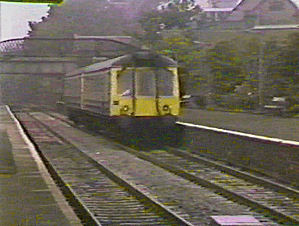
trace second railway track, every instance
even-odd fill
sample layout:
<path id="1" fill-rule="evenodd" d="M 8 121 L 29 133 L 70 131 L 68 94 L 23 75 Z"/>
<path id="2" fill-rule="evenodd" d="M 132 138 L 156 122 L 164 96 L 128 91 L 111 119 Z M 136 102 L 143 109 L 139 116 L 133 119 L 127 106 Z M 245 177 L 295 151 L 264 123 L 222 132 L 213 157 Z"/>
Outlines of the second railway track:
<path id="1" fill-rule="evenodd" d="M 164 150 L 155 150 L 144 152 L 135 150 L 122 146 L 123 149 L 141 158 L 178 175 L 183 178 L 191 181 L 201 186 L 212 188 L 214 191 L 248 206 L 251 210 L 258 211 L 251 213 L 257 218 L 266 225 L 278 225 L 269 218 L 262 215 L 275 216 L 276 220 L 282 224 L 289 225 L 297 225 L 298 219 L 298 197 L 296 191 L 291 195 L 283 194 L 275 189 L 267 188 L 267 186 L 261 186 L 247 180 L 241 179 L 224 172 L 217 167 L 206 164 L 196 160 L 196 156 L 186 157 L 184 153 L 177 150 L 166 149 Z M 172 209 L 175 217 L 176 216 L 182 220 L 187 224 L 200 225 L 207 225 L 208 220 L 201 216 L 197 217 L 195 212 L 184 211 L 183 205 L 178 208 L 168 204 L 168 213 Z M 49 121 L 54 121 L 54 118 L 45 120 L 47 117 L 41 113 L 34 113 L 32 117 L 27 116 L 27 122 L 34 121 L 33 118 L 42 120 L 44 124 L 55 130 L 55 125 Z M 149 219 L 153 218 L 155 220 L 148 220 L 154 224 L 166 224 L 168 218 L 154 213 L 154 217 L 149 215 Z M 73 168 L 77 169 L 77 174 L 82 176 L 82 171 L 89 171 L 88 164 L 81 163 L 81 159 Z M 87 188 L 92 188 L 91 184 L 78 184 L 82 192 Z M 89 203 L 93 203 L 97 202 L 93 195 L 87 196 L 87 201 L 89 198 Z M 104 213 L 103 219 L 114 219 L 108 216 L 106 211 L 99 210 L 98 213 Z M 66 161 L 64 155 L 63 160 L 58 160 L 54 158 L 58 166 L 60 161 Z M 249 215 L 251 211 L 247 212 L 249 209 L 240 213 Z M 101 181 L 102 179 L 95 177 L 93 183 L 96 181 Z M 167 204 L 164 199 L 160 199 L 162 203 Z M 148 208 L 143 207 L 142 212 L 144 218 L 144 210 Z M 59 143 L 59 139 L 55 138 L 55 142 Z M 124 222 L 124 224 L 132 225 L 132 223 Z M 72 161 L 78 157 L 71 157 Z M 33 139 L 39 139 L 37 134 L 35 138 Z M 114 203 L 114 199 L 108 202 Z M 25 116 L 19 115 L 21 119 Z M 64 126 L 71 127 L 64 123 Z M 54 143 L 48 142 L 52 146 Z M 82 147 L 87 146 L 82 143 Z M 72 180 L 72 175 L 68 180 Z M 213 215 L 213 210 L 209 215 Z M 48 155 L 52 155 L 49 151 Z M 231 202 L 225 201 L 227 204 Z M 141 208 L 137 205 L 137 209 Z M 218 195 L 215 195 L 216 200 Z M 26 119 L 24 121 L 26 126 Z M 92 190 L 96 193 L 98 191 Z M 93 208 L 88 207 L 89 210 Z M 209 214 L 207 210 L 207 217 Z"/>
<path id="2" fill-rule="evenodd" d="M 222 166 L 209 160 L 201 158 L 195 155 L 172 148 L 168 148 L 143 152 L 137 151 L 130 148 L 126 148 L 127 151 L 143 159 L 151 162 L 159 166 L 195 183 L 212 189 L 232 199 L 245 204 L 257 210 L 262 211 L 267 215 L 277 219 L 280 223 L 288 225 L 299 225 L 299 209 L 298 192 L 294 189 L 285 187 L 279 184 L 274 183 L 244 172 L 238 172 L 230 167 Z"/>

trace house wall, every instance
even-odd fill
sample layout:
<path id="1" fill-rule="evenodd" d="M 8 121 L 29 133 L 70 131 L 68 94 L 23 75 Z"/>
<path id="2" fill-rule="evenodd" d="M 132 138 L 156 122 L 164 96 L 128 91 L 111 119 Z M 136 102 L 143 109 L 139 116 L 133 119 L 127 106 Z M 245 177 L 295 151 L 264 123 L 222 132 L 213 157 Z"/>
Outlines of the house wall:
<path id="1" fill-rule="evenodd" d="M 231 15 L 228 17 L 226 21 L 240 21 L 245 20 L 248 18 L 256 17 L 256 24 L 290 24 L 299 22 L 298 12 L 298 8 L 288 0 L 266 0 L 268 1 L 260 0 L 255 0 L 253 1 L 244 1 L 240 6 L 235 8 Z"/>
<path id="2" fill-rule="evenodd" d="M 264 1 L 262 5 L 261 3 L 260 9 L 257 9 L 256 12 L 259 12 L 260 22 L 260 24 L 283 24 L 294 23 L 298 22 L 298 15 L 297 17 L 295 16 L 296 12 L 296 10 L 292 4 L 288 1 L 284 0 L 267 0 L 269 1 Z"/>

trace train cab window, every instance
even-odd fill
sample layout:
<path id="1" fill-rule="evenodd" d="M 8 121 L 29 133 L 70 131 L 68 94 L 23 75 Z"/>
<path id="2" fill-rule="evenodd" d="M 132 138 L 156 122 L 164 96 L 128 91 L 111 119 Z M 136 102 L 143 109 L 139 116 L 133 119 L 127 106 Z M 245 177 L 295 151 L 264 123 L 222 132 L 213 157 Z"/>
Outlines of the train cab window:
<path id="1" fill-rule="evenodd" d="M 139 69 L 137 70 L 136 71 L 136 95 L 141 96 L 155 96 L 156 89 L 155 88 L 155 72 L 151 69 Z"/>
<path id="2" fill-rule="evenodd" d="M 159 68 L 157 71 L 157 84 L 158 88 L 159 96 L 173 96 L 173 82 L 174 76 L 172 72 L 164 68 Z"/>
<path id="3" fill-rule="evenodd" d="M 133 70 L 131 69 L 127 69 L 125 70 L 120 72 L 118 75 L 117 93 L 122 96 L 131 96 L 133 93 Z"/>

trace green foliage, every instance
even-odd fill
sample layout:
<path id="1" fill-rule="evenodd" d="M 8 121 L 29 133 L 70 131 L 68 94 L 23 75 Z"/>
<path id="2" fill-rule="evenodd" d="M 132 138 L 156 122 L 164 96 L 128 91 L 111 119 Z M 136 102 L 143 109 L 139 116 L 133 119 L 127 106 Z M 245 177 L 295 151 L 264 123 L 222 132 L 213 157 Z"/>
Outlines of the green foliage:
<path id="1" fill-rule="evenodd" d="M 183 94 L 187 92 L 184 89 L 186 82 L 194 81 L 196 79 L 194 75 L 190 72 L 195 68 L 199 67 L 200 57 L 200 52 L 198 49 L 194 49 L 193 43 L 191 39 L 182 34 L 175 34 L 168 37 L 164 37 L 160 42 L 156 42 L 152 47 L 159 53 L 170 57 L 174 59 L 178 62 L 180 68 L 179 72 L 181 81 L 182 93 Z"/>
<path id="2" fill-rule="evenodd" d="M 204 83 L 216 96 L 227 95 L 235 95 L 236 88 L 244 89 L 244 83 L 251 87 L 249 91 L 243 96 L 236 96 L 232 98 L 232 103 L 239 103 L 245 108 L 252 108 L 253 102 L 257 100 L 258 84 L 261 72 L 265 78 L 265 92 L 266 98 L 276 96 L 292 96 L 297 95 L 298 85 L 298 53 L 298 33 L 292 35 L 285 41 L 280 39 L 266 38 L 257 35 L 237 34 L 228 41 L 215 42 L 212 48 L 206 48 L 202 52 L 194 43 L 193 38 L 197 36 L 189 31 L 187 26 L 191 16 L 190 12 L 174 7 L 172 9 L 161 12 L 157 11 L 145 15 L 140 22 L 144 30 L 143 41 L 152 48 L 156 49 L 159 53 L 167 55 L 177 60 L 184 72 L 181 76 L 185 83 L 193 83 L 193 87 L 201 87 Z M 209 67 L 208 72 L 200 69 L 204 67 Z M 247 93 L 252 93 L 253 97 L 247 97 Z M 175 16 L 182 20 L 174 20 Z M 198 71 L 194 74 L 192 71 Z M 248 106 L 248 98 L 250 103 Z"/>
<path id="3" fill-rule="evenodd" d="M 238 56 L 235 47 L 231 44 L 234 42 L 223 41 L 216 44 L 213 48 L 206 51 L 206 55 L 207 61 L 211 69 L 211 73 L 213 74 L 213 86 L 215 93 L 220 94 L 225 94 L 233 92 L 235 88 L 235 86 L 241 84 L 245 77 L 242 70 L 241 64 L 241 60 Z"/>
<path id="4" fill-rule="evenodd" d="M 299 37 L 299 33 L 293 33 L 286 40 L 282 40 L 275 37 L 266 38 L 259 36 L 260 37 L 241 36 L 229 41 L 216 43 L 214 47 L 206 51 L 204 57 L 207 58 L 207 62 L 211 70 L 212 82 L 212 88 L 215 95 L 236 95 L 238 96 L 231 96 L 230 101 L 224 100 L 222 101 L 232 107 L 237 103 L 246 108 L 243 102 L 252 97 L 246 96 L 241 96 L 236 94 L 236 87 L 245 90 L 244 84 L 248 84 L 251 88 L 250 91 L 256 98 L 258 87 L 259 75 L 261 72 L 264 76 L 264 88 L 265 98 L 269 99 L 275 96 L 279 96 L 298 97 L 299 83 L 298 77 L 299 47 L 298 41 Z"/>
<path id="5" fill-rule="evenodd" d="M 88 36 L 93 36 L 126 35 L 130 32 L 136 32 L 140 30 L 139 25 L 133 22 L 133 18 L 129 17 L 130 13 L 128 11 L 102 0 L 89 0 L 82 2 L 75 0 L 67 0 L 62 4 L 57 6 L 51 5 L 48 18 L 43 18 L 43 22 L 34 24 L 35 23 L 30 23 L 32 31 L 29 33 L 30 37 L 54 37 L 52 38 L 67 37 L 72 38 L 74 34 Z M 73 42 L 52 42 L 30 41 L 30 40 L 26 42 L 26 48 L 30 50 L 31 55 L 63 55 L 67 52 L 73 48 Z M 131 13 L 134 14 L 135 10 Z M 138 6 L 139 3 L 135 4 Z"/>
<path id="6" fill-rule="evenodd" d="M 242 95 L 234 94 L 227 94 L 229 95 L 220 96 L 218 105 L 219 105 L 222 107 L 227 108 L 232 110 L 239 109 L 255 109 L 257 106 L 258 100 L 257 96 Z"/>
<path id="7" fill-rule="evenodd" d="M 265 70 L 267 82 L 266 91 L 269 96 L 299 96 L 298 90 L 299 86 L 299 68 L 298 64 L 299 60 L 299 43 L 298 41 L 299 37 L 299 33 L 294 33 L 289 35 L 286 40 L 282 43 L 271 41 L 265 42 Z"/>
<path id="8" fill-rule="evenodd" d="M 184 30 L 188 27 L 188 23 L 191 23 L 191 18 L 195 16 L 199 13 L 199 9 L 195 8 L 191 10 L 188 9 L 189 5 L 188 2 L 181 4 L 177 1 L 172 1 L 172 7 L 168 8 L 164 10 L 157 10 L 146 13 L 138 20 L 144 32 L 143 39 L 150 43 L 154 40 L 158 40 L 162 38 L 161 35 L 161 31 L 165 30 L 178 29 Z"/>
<path id="9" fill-rule="evenodd" d="M 284 51 L 282 51 L 280 55 L 281 66 L 281 74 L 286 77 L 291 77 L 295 80 L 293 81 L 299 83 L 299 77 L 298 72 L 299 74 L 299 63 L 298 65 L 299 59 L 299 32 L 298 32 L 290 35 L 289 35 Z M 293 76 L 296 75 L 297 75 L 297 76 Z"/>
<path id="10" fill-rule="evenodd" d="M 125 14 L 121 12 L 121 8 L 116 8 L 104 1 L 94 0 L 85 1 L 83 5 L 82 2 L 74 0 L 69 0 L 59 6 L 52 6 L 49 13 L 50 17 L 45 19 L 44 22 L 36 25 L 36 29 L 32 33 L 32 35 L 39 36 L 50 36 L 59 37 L 72 36 L 73 34 L 86 35 L 120 35 L 125 33 L 123 32 L 129 29 L 126 25 L 128 23 L 128 19 Z"/>

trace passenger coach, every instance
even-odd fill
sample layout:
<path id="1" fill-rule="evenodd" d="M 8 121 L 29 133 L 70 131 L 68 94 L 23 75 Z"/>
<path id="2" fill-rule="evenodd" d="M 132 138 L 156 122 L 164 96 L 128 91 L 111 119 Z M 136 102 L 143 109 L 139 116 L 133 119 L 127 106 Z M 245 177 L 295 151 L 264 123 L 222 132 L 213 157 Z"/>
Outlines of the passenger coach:
<path id="1" fill-rule="evenodd" d="M 67 74 L 65 78 L 63 99 L 69 115 L 73 120 L 78 120 L 84 114 L 113 120 L 123 127 L 132 126 L 139 124 L 149 126 L 168 126 L 173 125 L 179 113 L 180 109 L 179 86 L 177 64 L 174 60 L 165 56 L 149 53 L 151 52 L 140 52 L 132 54 L 126 55 L 120 57 L 90 65 Z"/>

